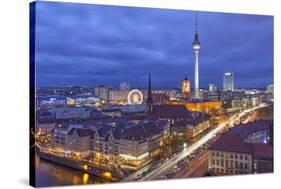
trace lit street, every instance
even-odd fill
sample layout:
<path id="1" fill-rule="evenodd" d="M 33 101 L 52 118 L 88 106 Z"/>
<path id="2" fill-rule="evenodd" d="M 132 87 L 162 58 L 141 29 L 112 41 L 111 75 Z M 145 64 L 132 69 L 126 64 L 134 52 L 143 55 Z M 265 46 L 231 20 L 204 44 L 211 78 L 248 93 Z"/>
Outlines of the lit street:
<path id="1" fill-rule="evenodd" d="M 188 166 L 183 170 L 176 174 L 174 178 L 180 178 L 197 177 L 202 177 L 207 172 L 208 168 L 208 153 L 206 152 L 204 152 L 192 162 L 190 166 Z"/>
<path id="2" fill-rule="evenodd" d="M 217 127 L 212 130 L 211 131 L 189 147 L 185 148 L 178 154 L 176 156 L 165 162 L 142 178 L 141 177 L 140 181 L 151 180 L 159 178 L 162 176 L 176 165 L 181 160 L 192 153 L 193 151 L 197 149 L 222 131 L 228 124 L 233 124 L 234 121 L 238 120 L 243 116 L 250 112 L 259 108 L 267 106 L 268 105 L 262 104 L 260 106 L 249 109 L 246 110 L 241 113 L 238 114 L 238 116 L 236 115 L 231 116 L 228 120 L 222 123 Z"/>

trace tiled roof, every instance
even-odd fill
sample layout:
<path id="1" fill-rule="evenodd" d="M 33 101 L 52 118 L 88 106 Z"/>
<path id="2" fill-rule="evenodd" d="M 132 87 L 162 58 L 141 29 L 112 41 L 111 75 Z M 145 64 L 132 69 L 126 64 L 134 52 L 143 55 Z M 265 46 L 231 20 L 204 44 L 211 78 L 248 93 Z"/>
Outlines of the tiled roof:
<path id="1" fill-rule="evenodd" d="M 127 129 L 122 133 L 121 138 L 131 140 L 140 140 L 145 139 L 151 136 L 158 134 L 160 134 L 162 130 L 159 124 L 155 122 L 144 122 L 132 127 Z"/>
<path id="2" fill-rule="evenodd" d="M 177 118 L 182 119 L 177 122 L 177 124 L 186 124 L 197 125 L 197 124 L 207 120 L 211 117 L 208 114 L 200 112 L 189 111 L 185 106 L 186 105 L 154 105 L 153 108 L 151 115 L 152 118 Z"/>
<path id="3" fill-rule="evenodd" d="M 90 129 L 78 128 L 72 128 L 69 132 L 68 134 L 70 135 L 74 135 L 72 134 L 77 133 L 79 137 L 81 137 L 90 136 L 94 134 L 94 131 Z"/>
<path id="4" fill-rule="evenodd" d="M 189 115 L 189 111 L 186 109 L 185 105 L 153 105 L 153 107 L 151 115 L 152 117 L 163 118 L 187 118 L 191 115 Z"/>
<path id="5" fill-rule="evenodd" d="M 216 142 L 209 147 L 210 150 L 226 151 L 230 152 L 245 153 L 251 153 L 251 149 L 249 147 L 239 136 L 235 135 L 228 134 L 226 133 L 219 137 Z"/>
<path id="6" fill-rule="evenodd" d="M 238 125 L 228 131 L 229 134 L 238 135 L 243 139 L 244 139 L 251 134 L 255 132 L 256 132 L 269 129 L 273 127 L 272 121 L 268 120 L 259 120 L 261 121 L 248 122 L 250 123 Z"/>

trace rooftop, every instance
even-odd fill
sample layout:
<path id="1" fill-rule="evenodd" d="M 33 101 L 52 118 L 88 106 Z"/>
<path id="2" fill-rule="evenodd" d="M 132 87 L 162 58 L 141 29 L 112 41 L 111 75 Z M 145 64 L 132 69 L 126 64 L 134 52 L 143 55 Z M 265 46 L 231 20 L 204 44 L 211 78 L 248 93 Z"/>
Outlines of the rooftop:
<path id="1" fill-rule="evenodd" d="M 65 96 L 59 95 L 46 95 L 44 96 L 38 96 L 37 99 L 42 100 L 48 100 L 53 99 L 60 100 L 64 100 L 67 98 Z"/>
<path id="2" fill-rule="evenodd" d="M 163 118 L 187 118 L 191 115 L 189 115 L 189 111 L 186 109 L 185 105 L 170 105 L 166 104 L 168 105 L 153 105 L 153 107 L 151 115 L 152 117 Z"/>
<path id="3" fill-rule="evenodd" d="M 238 135 L 243 139 L 244 139 L 251 134 L 256 132 L 272 128 L 273 126 L 273 124 L 271 120 L 259 120 L 261 121 L 248 122 L 250 123 L 242 124 L 238 125 L 228 131 L 229 134 Z"/>
<path id="4" fill-rule="evenodd" d="M 133 127 L 127 129 L 122 133 L 121 138 L 125 139 L 134 140 L 140 140 L 145 139 L 154 135 L 161 134 L 159 133 L 163 130 L 162 129 L 160 125 L 160 122 L 148 121 L 150 122 L 144 122 L 137 125 Z"/>
<path id="5" fill-rule="evenodd" d="M 216 140 L 216 142 L 209 147 L 210 150 L 214 150 L 225 151 L 241 153 L 251 153 L 251 149 L 249 147 L 239 136 L 235 135 L 228 134 L 226 133 L 219 137 L 220 138 Z"/>
<path id="6" fill-rule="evenodd" d="M 191 111 L 187 110 L 186 106 L 184 105 L 154 105 L 153 108 L 151 115 L 151 117 L 156 118 L 183 118 L 183 120 L 179 121 L 177 121 L 177 124 L 186 124 L 197 125 L 197 124 L 207 120 L 211 117 L 208 114 L 199 112 Z"/>
<path id="7" fill-rule="evenodd" d="M 220 136 L 209 148 L 209 150 L 227 151 L 229 152 L 244 153 L 253 154 L 254 158 L 257 159 L 267 159 L 272 160 L 273 158 L 273 145 L 271 144 L 257 143 L 248 143 L 244 141 L 245 138 L 251 134 L 252 134 L 259 131 L 272 128 L 272 121 L 268 120 L 260 120 L 262 121 L 257 121 L 249 123 L 236 126 Z"/>
<path id="8" fill-rule="evenodd" d="M 94 131 L 90 129 L 78 128 L 72 128 L 69 132 L 68 134 L 70 135 L 74 135 L 75 133 L 80 137 L 90 136 L 93 135 Z"/>

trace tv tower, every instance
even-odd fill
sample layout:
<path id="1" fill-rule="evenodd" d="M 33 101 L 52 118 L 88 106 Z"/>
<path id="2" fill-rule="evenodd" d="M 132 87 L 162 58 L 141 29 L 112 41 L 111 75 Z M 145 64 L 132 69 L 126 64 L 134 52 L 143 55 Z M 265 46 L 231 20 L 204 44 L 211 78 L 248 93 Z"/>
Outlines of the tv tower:
<path id="1" fill-rule="evenodd" d="M 193 47 L 195 54 L 195 64 L 194 81 L 194 99 L 198 99 L 200 98 L 199 95 L 199 59 L 198 61 L 199 57 L 199 53 L 200 45 L 198 31 L 198 26 L 197 13 L 196 11 L 195 26 L 195 37 L 193 43 Z"/>

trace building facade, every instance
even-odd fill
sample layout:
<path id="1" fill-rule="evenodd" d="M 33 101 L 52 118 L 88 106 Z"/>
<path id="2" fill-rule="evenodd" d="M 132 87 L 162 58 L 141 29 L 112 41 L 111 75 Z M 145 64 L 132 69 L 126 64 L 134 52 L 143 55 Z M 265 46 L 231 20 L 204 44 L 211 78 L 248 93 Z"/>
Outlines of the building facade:
<path id="1" fill-rule="evenodd" d="M 182 98 L 185 99 L 190 99 L 190 95 L 191 89 L 190 84 L 190 80 L 186 79 L 188 78 L 186 76 L 182 81 L 182 89 L 181 94 L 182 92 Z"/>
<path id="2" fill-rule="evenodd" d="M 116 166 L 123 165 L 135 169 L 159 154 L 161 150 L 161 142 L 164 135 L 165 122 L 157 121 L 145 121 L 135 124 L 125 124 L 128 126 L 116 126 L 104 125 L 100 126 L 86 127 L 83 125 L 60 124 L 55 127 L 51 134 L 51 145 L 53 150 L 63 155 L 67 155 L 73 158 L 82 158 L 91 157 L 96 163 L 105 164 L 112 166 Z"/>
<path id="3" fill-rule="evenodd" d="M 130 84 L 129 82 L 121 82 L 120 85 L 120 90 L 127 90 L 127 91 L 131 89 Z"/>
<path id="4" fill-rule="evenodd" d="M 217 86 L 214 84 L 209 84 L 209 92 L 216 92 L 217 90 Z"/>
<path id="5" fill-rule="evenodd" d="M 72 96 L 73 101 L 74 99 L 74 105 L 77 107 L 94 107 L 96 103 L 97 103 L 101 100 L 100 99 L 91 94 L 79 94 Z"/>
<path id="6" fill-rule="evenodd" d="M 36 106 L 39 107 L 51 107 L 66 106 L 67 104 L 67 98 L 65 96 L 53 95 L 47 95 L 45 96 L 38 96 L 36 99 Z"/>
<path id="7" fill-rule="evenodd" d="M 269 93 L 273 94 L 274 92 L 274 86 L 275 85 L 271 84 L 267 86 L 266 91 L 268 93 Z"/>
<path id="8" fill-rule="evenodd" d="M 178 105 L 185 105 L 186 108 L 191 111 L 195 111 L 200 112 L 207 113 L 212 109 L 221 109 L 222 105 L 222 102 L 220 101 L 213 101 L 207 100 L 209 101 L 200 100 L 202 101 L 172 101 L 171 104 Z"/>
<path id="9" fill-rule="evenodd" d="M 208 152 L 208 169 L 211 174 L 218 175 L 248 174 L 253 173 L 260 173 L 273 172 L 273 143 L 272 134 L 273 126 L 271 121 L 257 121 L 246 124 L 237 126 L 228 131 L 218 138 L 216 142 L 209 147 Z"/>
<path id="10" fill-rule="evenodd" d="M 224 73 L 223 82 L 223 91 L 234 91 L 234 74 L 229 72 L 225 72 L 227 73 Z"/>
<path id="11" fill-rule="evenodd" d="M 105 102 L 108 102 L 109 100 L 109 92 L 111 89 L 111 87 L 102 86 L 98 86 L 94 88 L 94 95 L 100 99 Z"/>

